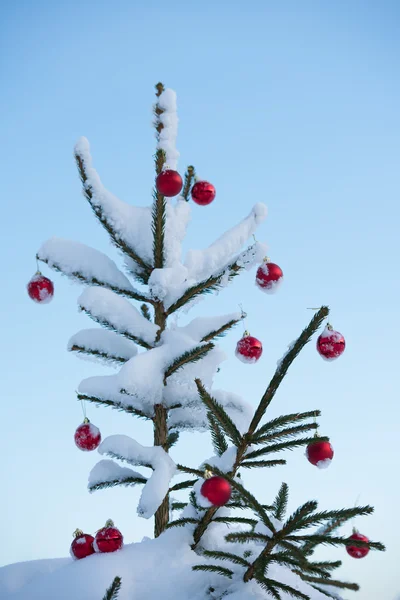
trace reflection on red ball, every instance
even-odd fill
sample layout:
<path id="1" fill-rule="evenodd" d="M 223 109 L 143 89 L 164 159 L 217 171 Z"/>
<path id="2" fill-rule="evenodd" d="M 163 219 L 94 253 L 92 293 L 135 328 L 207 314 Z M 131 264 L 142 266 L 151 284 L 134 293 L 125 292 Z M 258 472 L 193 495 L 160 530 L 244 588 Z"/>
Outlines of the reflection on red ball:
<path id="1" fill-rule="evenodd" d="M 283 273 L 280 267 L 276 264 L 266 260 L 259 267 L 256 274 L 256 285 L 263 291 L 270 294 L 275 292 L 280 285 L 282 281 L 283 277 Z"/>
<path id="2" fill-rule="evenodd" d="M 111 520 L 106 522 L 106 526 L 97 532 L 96 535 L 94 545 L 95 551 L 99 553 L 107 553 L 116 551 L 122 548 L 123 544 L 123 536 L 121 532 L 116 528 Z"/>
<path id="3" fill-rule="evenodd" d="M 238 359 L 245 363 L 254 363 L 258 361 L 262 354 L 263 349 L 262 344 L 258 339 L 250 335 L 246 332 L 242 338 L 238 342 L 236 347 L 235 354 Z"/>
<path id="4" fill-rule="evenodd" d="M 99 429 L 91 423 L 86 419 L 76 430 L 74 435 L 75 443 L 78 448 L 83 451 L 92 451 L 96 449 L 99 445 L 101 441 L 101 435 Z"/>
<path id="5" fill-rule="evenodd" d="M 331 325 L 327 325 L 322 333 L 317 340 L 317 350 L 322 357 L 324 359 L 329 361 L 337 359 L 345 350 L 345 340 L 342 334 L 332 329 Z"/>
<path id="6" fill-rule="evenodd" d="M 306 453 L 307 458 L 311 464 L 321 469 L 329 467 L 330 464 L 334 455 L 333 449 L 331 445 L 328 441 L 318 441 L 316 442 L 312 442 L 307 446 Z"/>
<path id="7" fill-rule="evenodd" d="M 358 559 L 363 558 L 369 553 L 369 549 L 370 548 L 366 547 L 346 546 L 347 553 L 352 557 Z M 355 531 L 349 538 L 358 541 L 369 542 L 369 539 L 365 536 Z"/>
<path id="8" fill-rule="evenodd" d="M 163 171 L 157 176 L 156 181 L 156 185 L 157 191 L 161 194 L 166 197 L 172 197 L 178 195 L 182 189 L 183 185 L 182 179 L 179 173 L 174 170 L 168 169 Z"/>
<path id="9" fill-rule="evenodd" d="M 27 285 L 28 294 L 32 300 L 38 303 L 45 304 L 49 303 L 52 299 L 54 294 L 54 285 L 52 281 L 43 275 L 38 271 L 31 279 Z"/>
<path id="10" fill-rule="evenodd" d="M 215 199 L 216 193 L 215 187 L 210 183 L 206 181 L 199 181 L 194 184 L 191 191 L 192 200 L 199 205 L 204 206 L 209 204 Z"/>
<path id="11" fill-rule="evenodd" d="M 231 486 L 229 482 L 222 477 L 218 476 L 214 476 L 205 480 L 201 487 L 201 494 L 211 502 L 214 506 L 222 506 L 226 504 L 229 500 L 231 496 Z"/>

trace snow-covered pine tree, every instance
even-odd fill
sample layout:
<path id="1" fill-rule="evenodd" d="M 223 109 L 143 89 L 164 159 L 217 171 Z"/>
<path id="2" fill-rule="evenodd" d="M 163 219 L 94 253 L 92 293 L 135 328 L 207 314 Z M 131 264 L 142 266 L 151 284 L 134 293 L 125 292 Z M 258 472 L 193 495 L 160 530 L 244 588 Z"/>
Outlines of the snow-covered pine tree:
<path id="1" fill-rule="evenodd" d="M 296 598 L 308 599 L 339 598 L 340 589 L 358 590 L 358 585 L 332 579 L 332 572 L 340 566 L 340 561 L 315 561 L 313 555 L 318 545 L 347 546 L 351 540 L 334 534 L 340 525 L 356 516 L 369 514 L 374 510 L 369 506 L 319 512 L 315 501 L 308 501 L 285 519 L 289 487 L 283 483 L 275 498 L 257 498 L 243 485 L 242 470 L 249 468 L 268 468 L 286 463 L 275 455 L 283 450 L 307 445 L 316 439 L 318 410 L 284 415 L 263 423 L 264 416 L 293 360 L 316 332 L 330 311 L 323 305 L 279 362 L 276 371 L 255 410 L 234 393 L 213 389 L 213 378 L 224 356 L 214 341 L 241 321 L 243 313 L 237 312 L 213 318 L 196 318 L 184 327 L 169 319 L 185 306 L 186 310 L 207 294 L 228 285 L 235 276 L 261 262 L 267 250 L 263 244 L 255 241 L 243 249 L 267 214 L 264 204 L 256 204 L 248 216 L 204 250 L 190 250 L 182 261 L 181 248 L 190 214 L 189 194 L 196 177 L 194 166 L 187 167 L 181 194 L 174 203 L 155 189 L 152 205 L 141 209 L 126 204 L 106 190 L 92 164 L 88 141 L 81 137 L 74 150 L 85 196 L 95 215 L 124 258 L 125 275 L 106 255 L 85 245 L 58 238 L 49 239 L 38 251 L 37 258 L 52 268 L 87 286 L 79 299 L 79 308 L 104 328 L 86 329 L 70 338 L 70 351 L 122 365 L 117 375 L 90 377 L 80 384 L 77 399 L 117 409 L 153 423 L 154 442 L 146 448 L 128 436 L 112 435 L 102 442 L 98 451 L 107 458 L 100 461 L 89 475 L 89 490 L 94 491 L 118 485 L 143 485 L 137 512 L 143 518 L 154 518 L 154 540 L 141 543 L 145 552 L 160 557 L 158 578 L 148 587 L 138 585 L 138 579 L 147 577 L 145 562 L 135 573 L 136 563 L 127 546 L 119 553 L 122 572 L 126 556 L 134 574 L 121 589 L 124 597 L 139 600 L 205 599 Z M 166 169 L 176 170 L 178 155 L 175 145 L 177 132 L 176 93 L 157 83 L 154 112 L 157 143 L 155 166 L 156 176 Z M 197 468 L 174 462 L 170 451 L 179 441 L 180 431 L 210 431 L 216 454 Z M 231 497 L 223 507 L 213 505 L 200 492 L 202 484 L 210 475 L 223 477 L 231 485 Z M 188 502 L 172 501 L 171 493 L 190 489 Z M 122 582 L 116 577 L 104 598 L 115 598 Z M 351 541 L 352 545 L 382 550 L 382 543 Z M 149 467 L 153 472 L 149 478 L 130 467 Z M 175 558 L 175 568 L 161 569 L 172 553 Z M 241 517 L 234 509 L 250 509 L 254 517 Z M 92 556 L 84 561 L 106 560 L 108 556 Z M 181 512 L 176 520 L 171 516 L 174 511 Z M 178 577 L 179 589 L 171 583 Z M 122 468 L 117 461 L 129 464 Z"/>

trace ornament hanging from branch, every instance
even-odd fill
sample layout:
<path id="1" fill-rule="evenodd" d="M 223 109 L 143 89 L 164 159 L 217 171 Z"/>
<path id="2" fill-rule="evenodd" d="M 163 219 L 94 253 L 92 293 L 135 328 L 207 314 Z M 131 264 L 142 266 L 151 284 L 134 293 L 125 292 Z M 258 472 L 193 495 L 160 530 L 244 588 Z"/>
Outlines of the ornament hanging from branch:
<path id="1" fill-rule="evenodd" d="M 229 500 L 232 492 L 230 483 L 227 480 L 220 476 L 211 476 L 205 480 L 201 487 L 200 493 L 215 506 L 222 506 L 226 504 Z"/>
<path id="2" fill-rule="evenodd" d="M 353 558 L 359 559 L 363 558 L 369 553 L 369 549 L 367 546 L 363 547 L 359 547 L 348 545 L 350 546 L 346 546 L 347 553 Z M 349 538 L 358 541 L 369 542 L 369 538 L 362 534 L 361 534 L 354 528 L 353 533 Z"/>
<path id="3" fill-rule="evenodd" d="M 52 299 L 54 294 L 54 285 L 52 281 L 46 277 L 38 270 L 28 283 L 27 288 L 28 294 L 31 299 L 37 303 L 41 304 L 45 304 L 49 303 Z"/>
<path id="4" fill-rule="evenodd" d="M 328 323 L 323 331 L 317 340 L 317 350 L 318 352 L 324 360 L 331 361 L 336 359 L 344 352 L 346 344 L 344 338 L 342 334 L 334 330 L 332 326 Z"/>
<path id="5" fill-rule="evenodd" d="M 193 186 L 191 192 L 192 200 L 197 204 L 201 206 L 205 206 L 211 203 L 215 199 L 216 193 L 215 187 L 210 183 L 206 181 L 197 181 Z"/>
<path id="6" fill-rule="evenodd" d="M 100 431 L 96 426 L 91 423 L 86 416 L 83 422 L 76 430 L 74 435 L 75 443 L 78 448 L 83 451 L 92 451 L 96 449 L 99 445 L 101 441 L 101 435 Z"/>
<path id="7" fill-rule="evenodd" d="M 309 444 L 306 449 L 306 456 L 309 462 L 315 466 L 320 469 L 325 469 L 329 467 L 334 455 L 334 451 L 332 446 L 329 441 L 316 441 Z"/>
<path id="8" fill-rule="evenodd" d="M 265 256 L 263 263 L 259 267 L 256 273 L 256 284 L 259 289 L 268 294 L 274 294 L 280 286 L 283 280 L 283 273 L 281 268 L 276 264 L 271 262 L 269 258 Z"/>
<path id="9" fill-rule="evenodd" d="M 235 352 L 236 357 L 242 362 L 247 363 L 254 363 L 258 361 L 262 354 L 263 349 L 261 341 L 254 337 L 250 335 L 248 331 L 245 331 L 242 338 L 238 341 Z"/>
<path id="10" fill-rule="evenodd" d="M 181 192 L 183 186 L 183 182 L 182 178 L 178 172 L 174 170 L 167 168 L 160 172 L 156 179 L 156 187 L 158 192 L 162 195 L 166 197 L 173 197 L 177 195 Z"/>

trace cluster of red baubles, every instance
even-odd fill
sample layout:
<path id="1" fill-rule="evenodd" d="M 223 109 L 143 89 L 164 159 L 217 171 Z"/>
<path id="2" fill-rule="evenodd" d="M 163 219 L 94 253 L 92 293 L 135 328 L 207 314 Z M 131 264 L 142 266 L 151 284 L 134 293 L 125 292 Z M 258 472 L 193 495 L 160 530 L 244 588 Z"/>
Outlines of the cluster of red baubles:
<path id="1" fill-rule="evenodd" d="M 79 530 L 75 531 L 74 536 L 75 536 L 70 548 L 70 552 L 73 558 L 78 559 L 82 559 L 95 553 L 107 553 L 114 552 L 122 548 L 123 544 L 123 535 L 114 525 L 113 521 L 108 520 L 103 528 L 98 531 L 94 538 L 91 534 L 86 534 Z"/>
<path id="2" fill-rule="evenodd" d="M 183 179 L 177 171 L 167 168 L 159 173 L 156 179 L 156 190 L 162 195 L 166 197 L 172 197 L 176 196 L 181 192 L 183 185 Z M 210 183 L 206 181 L 196 181 L 191 190 L 191 197 L 195 203 L 201 206 L 205 206 L 211 203 L 215 199 L 216 193 L 215 187 Z"/>

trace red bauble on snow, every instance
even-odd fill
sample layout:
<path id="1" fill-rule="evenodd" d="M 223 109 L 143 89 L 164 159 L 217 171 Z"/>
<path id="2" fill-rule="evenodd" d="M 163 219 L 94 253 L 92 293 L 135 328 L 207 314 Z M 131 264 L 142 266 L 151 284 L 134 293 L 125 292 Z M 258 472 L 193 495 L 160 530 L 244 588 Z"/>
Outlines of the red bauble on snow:
<path id="1" fill-rule="evenodd" d="M 85 418 L 83 423 L 77 428 L 74 435 L 75 443 L 78 448 L 83 451 L 92 451 L 96 449 L 99 445 L 101 441 L 101 435 L 99 429 L 95 426 L 86 418 Z"/>
<path id="2" fill-rule="evenodd" d="M 52 300 L 54 293 L 54 285 L 52 281 L 46 277 L 42 275 L 41 271 L 37 271 L 35 275 L 31 279 L 27 285 L 27 290 L 29 295 L 31 299 L 38 303 L 44 304 L 48 303 Z"/>
<path id="3" fill-rule="evenodd" d="M 240 360 L 245 363 L 254 363 L 258 361 L 262 354 L 262 343 L 256 338 L 252 336 L 246 331 L 242 337 L 237 344 L 235 352 L 236 357 Z"/>
<path id="4" fill-rule="evenodd" d="M 322 358 L 329 361 L 337 359 L 345 350 L 345 340 L 342 334 L 334 330 L 330 324 L 327 325 L 322 333 L 318 338 L 317 343 L 317 349 L 318 353 L 322 356 Z"/>
<path id="5" fill-rule="evenodd" d="M 161 171 L 156 179 L 156 185 L 157 191 L 161 194 L 166 197 L 173 197 L 177 195 L 181 192 L 183 186 L 183 182 L 181 176 L 177 171 L 168 169 Z"/>
<path id="6" fill-rule="evenodd" d="M 122 548 L 123 544 L 123 536 L 121 532 L 115 527 L 112 520 L 108 520 L 105 525 L 105 527 L 99 530 L 96 534 L 94 544 L 94 548 L 96 552 L 101 553 L 107 553 L 116 551 Z"/>
<path id="7" fill-rule="evenodd" d="M 271 294 L 277 290 L 281 283 L 283 279 L 283 273 L 281 269 L 277 264 L 270 262 L 268 258 L 265 258 L 262 265 L 260 265 L 257 271 L 256 276 L 256 284 L 260 289 L 266 293 Z"/>
<path id="8" fill-rule="evenodd" d="M 346 546 L 347 553 L 352 557 L 357 559 L 364 558 L 368 554 L 370 549 L 366 547 Z M 369 539 L 365 536 L 359 533 L 358 531 L 354 530 L 354 534 L 350 536 L 350 539 L 356 540 L 358 541 L 369 542 Z"/>
<path id="9" fill-rule="evenodd" d="M 204 206 L 209 204 L 215 199 L 216 193 L 215 187 L 210 183 L 206 181 L 197 181 L 192 188 L 191 193 L 192 198 L 195 203 L 199 205 Z"/>
<path id="10" fill-rule="evenodd" d="M 311 464 L 321 469 L 329 467 L 330 464 L 334 455 L 334 451 L 331 445 L 328 441 L 315 441 L 317 442 L 312 442 L 307 446 L 306 453 L 307 458 Z"/>
<path id="11" fill-rule="evenodd" d="M 94 538 L 91 534 L 84 534 L 82 531 L 77 529 L 74 533 L 75 538 L 72 543 L 70 549 L 70 553 L 73 558 L 78 559 L 82 559 L 95 553 L 95 551 L 93 546 Z"/>
<path id="12" fill-rule="evenodd" d="M 201 487 L 200 491 L 203 496 L 209 500 L 213 505 L 218 506 L 222 506 L 226 504 L 229 500 L 231 496 L 231 485 L 227 480 L 220 476 L 212 476 L 204 481 Z"/>

